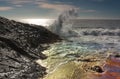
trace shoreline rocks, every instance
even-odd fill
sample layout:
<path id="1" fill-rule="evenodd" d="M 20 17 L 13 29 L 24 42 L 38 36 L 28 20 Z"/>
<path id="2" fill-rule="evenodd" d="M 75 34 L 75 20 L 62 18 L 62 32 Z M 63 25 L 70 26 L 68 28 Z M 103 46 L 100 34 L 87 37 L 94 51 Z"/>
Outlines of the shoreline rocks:
<path id="1" fill-rule="evenodd" d="M 42 78 L 46 73 L 46 68 L 41 66 L 35 62 L 38 59 L 42 59 L 42 60 L 47 58 L 48 57 L 43 54 L 42 55 L 42 51 L 48 48 L 49 44 L 52 43 L 56 42 L 61 41 L 61 38 L 57 35 L 53 33 L 41 26 L 27 24 L 25 23 L 18 22 L 4 18 L 5 17 L 0 17 L 0 79 L 36 79 L 40 77 Z M 47 46 L 45 47 L 42 46 L 45 44 L 47 44 Z"/>

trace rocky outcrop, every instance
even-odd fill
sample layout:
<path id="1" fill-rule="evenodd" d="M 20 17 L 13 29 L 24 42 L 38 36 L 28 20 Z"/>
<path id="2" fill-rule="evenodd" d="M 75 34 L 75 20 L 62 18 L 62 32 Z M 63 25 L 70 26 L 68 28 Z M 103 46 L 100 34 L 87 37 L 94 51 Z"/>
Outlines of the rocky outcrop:
<path id="1" fill-rule="evenodd" d="M 37 79 L 39 77 L 43 77 L 46 73 L 46 68 L 43 67 L 39 65 L 34 61 L 38 59 L 43 59 L 48 58 L 43 54 L 40 52 L 44 50 L 45 50 L 49 43 L 53 43 L 61 40 L 59 36 L 53 33 L 41 26 L 27 24 L 19 22 L 18 22 L 4 18 L 5 17 L 0 17 L 0 79 Z M 47 45 L 46 47 L 44 47 L 42 46 L 45 44 Z"/>

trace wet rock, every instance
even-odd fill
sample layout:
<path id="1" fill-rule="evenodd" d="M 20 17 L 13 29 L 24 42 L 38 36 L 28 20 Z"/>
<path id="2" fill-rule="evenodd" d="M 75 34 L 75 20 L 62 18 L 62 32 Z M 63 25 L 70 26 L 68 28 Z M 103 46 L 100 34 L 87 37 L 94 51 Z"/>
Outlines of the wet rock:
<path id="1" fill-rule="evenodd" d="M 90 69 L 96 72 L 100 73 L 104 72 L 100 66 L 95 66 Z"/>
<path id="2" fill-rule="evenodd" d="M 80 58 L 78 59 L 77 60 L 77 61 L 86 62 L 96 62 L 101 60 L 89 58 Z"/>
<path id="3" fill-rule="evenodd" d="M 86 79 L 86 76 L 84 70 L 81 68 L 79 68 L 81 67 L 74 62 L 70 62 L 60 65 L 57 69 L 56 68 L 54 72 L 53 70 L 53 72 L 48 74 L 44 79 Z"/>
<path id="4" fill-rule="evenodd" d="M 25 23 L 18 22 L 4 18 L 5 17 L 0 17 L 0 79 L 35 79 L 42 78 L 46 73 L 46 68 L 39 65 L 35 62 L 38 59 L 42 59 L 42 60 L 47 58 L 48 57 L 41 53 L 43 50 L 47 49 L 49 43 L 53 43 L 61 40 L 59 36 L 53 33 L 41 26 L 27 24 Z M 45 44 L 47 44 L 47 46 L 45 47 L 42 46 Z"/>
<path id="5" fill-rule="evenodd" d="M 120 56 L 119 54 L 117 54 L 113 57 L 119 58 Z"/>
<path id="6" fill-rule="evenodd" d="M 39 77 L 43 77 L 46 73 L 46 68 L 45 68 L 41 66 L 34 62 L 36 61 L 32 60 L 31 60 L 21 55 L 17 55 L 17 52 L 13 50 L 8 47 L 8 48 L 1 49 L 0 52 L 0 79 L 37 79 Z"/>

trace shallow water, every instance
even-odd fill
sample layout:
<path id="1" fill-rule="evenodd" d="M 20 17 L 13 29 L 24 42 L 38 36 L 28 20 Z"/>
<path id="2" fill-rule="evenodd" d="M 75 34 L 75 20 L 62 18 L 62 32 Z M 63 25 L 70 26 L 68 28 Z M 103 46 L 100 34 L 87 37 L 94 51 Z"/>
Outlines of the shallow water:
<path id="1" fill-rule="evenodd" d="M 60 35 L 61 36 L 66 40 L 58 43 L 52 44 L 51 43 L 50 48 L 49 48 L 43 52 L 44 54 L 48 56 L 47 60 L 39 61 L 37 62 L 41 64 L 46 67 L 47 67 L 48 76 L 47 74 L 44 79 L 120 79 L 120 34 L 119 36 L 120 32 L 119 25 L 120 27 L 120 21 L 111 20 L 107 21 L 108 20 L 103 21 L 97 20 L 98 21 L 91 20 L 93 21 L 86 20 L 82 20 L 84 21 L 77 21 L 73 23 L 72 24 L 73 20 L 71 23 L 63 24 L 64 27 L 62 27 Z M 96 70 L 91 69 L 95 67 L 96 66 L 100 67 L 103 72 L 99 72 Z M 115 28 L 112 27 L 116 26 L 115 27 Z"/>
<path id="2" fill-rule="evenodd" d="M 42 61 L 41 64 L 49 69 L 47 70 L 48 74 L 45 78 L 46 79 L 89 79 L 89 76 L 93 75 L 92 76 L 93 78 L 91 79 L 119 79 L 120 75 L 119 77 L 120 71 L 115 69 L 120 68 L 120 60 L 118 56 L 118 58 L 114 58 L 115 53 L 116 54 L 119 54 L 119 47 L 116 46 L 119 46 L 119 43 L 106 43 L 88 42 L 78 42 L 72 41 L 74 42 L 63 41 L 65 42 L 55 43 L 57 44 L 52 44 L 50 48 L 49 49 L 44 51 L 43 53 L 49 57 L 47 59 Z M 103 73 L 91 72 L 91 70 L 87 69 L 92 67 L 94 66 L 100 66 L 103 70 L 104 71 Z M 72 75 L 65 70 L 71 70 L 71 71 L 68 72 L 74 72 L 79 65 L 80 69 L 78 67 L 77 71 L 79 71 L 74 73 L 77 73 L 73 75 L 81 74 L 81 73 L 78 72 L 83 72 L 82 76 L 82 77 L 84 78 L 79 78 L 79 77 L 74 78 L 69 75 Z M 87 65 L 86 62 L 78 61 L 80 59 L 84 61 L 84 59 L 99 60 L 96 62 L 87 62 Z M 66 74 L 67 75 L 63 77 L 65 78 L 61 78 L 60 75 L 63 75 L 60 73 Z M 71 65 L 72 61 L 73 62 L 77 63 L 77 66 Z M 68 66 L 68 65 L 66 67 L 66 64 L 71 64 Z M 114 56 L 110 58 L 110 55 Z M 73 67 L 72 71 L 70 67 Z M 111 76 L 111 75 L 116 75 L 112 77 Z M 84 75 L 86 75 L 86 77 L 84 77 L 83 76 Z M 82 67 L 85 66 L 87 67 Z M 65 67 L 62 67 L 63 66 Z M 116 67 L 117 66 L 119 67 Z M 66 71 L 63 71 L 64 70 Z"/>
<path id="3" fill-rule="evenodd" d="M 103 66 L 103 68 L 104 72 L 102 73 L 96 73 L 92 74 L 92 76 L 93 78 L 91 79 L 120 79 L 120 58 L 110 57 L 111 58 L 107 59 Z"/>

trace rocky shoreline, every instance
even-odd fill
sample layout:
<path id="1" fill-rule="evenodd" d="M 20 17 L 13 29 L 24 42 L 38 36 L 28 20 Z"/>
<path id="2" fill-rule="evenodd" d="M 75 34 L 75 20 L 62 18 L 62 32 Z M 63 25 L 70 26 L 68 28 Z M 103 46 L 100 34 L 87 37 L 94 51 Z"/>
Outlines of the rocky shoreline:
<path id="1" fill-rule="evenodd" d="M 86 47 L 88 46 L 83 46 L 80 44 L 72 42 L 61 42 L 53 44 L 46 50 L 42 52 L 47 56 L 48 56 L 47 59 L 43 60 L 39 62 L 38 60 L 38 64 L 39 63 L 45 67 L 47 68 L 47 72 L 48 74 L 42 79 L 119 79 L 120 77 L 120 55 L 119 51 L 115 50 L 110 50 L 106 49 L 106 50 L 93 49 Z"/>
<path id="2" fill-rule="evenodd" d="M 59 36 L 53 33 L 41 26 L 27 24 L 19 22 L 18 22 L 4 18 L 5 17 L 0 17 L 0 79 L 36 79 L 41 77 L 42 78 L 46 73 L 46 68 L 41 66 L 35 62 L 37 59 L 41 59 L 42 60 L 47 58 L 48 57 L 41 53 L 41 52 L 46 49 L 49 45 L 49 43 L 53 43 L 61 40 Z"/>
<path id="3" fill-rule="evenodd" d="M 119 79 L 120 77 L 120 57 L 117 57 L 113 55 L 110 55 L 110 56 L 103 59 L 101 59 L 101 56 L 97 57 L 96 55 L 96 58 L 91 56 L 82 58 L 72 61 L 67 62 L 63 64 L 62 64 L 55 69 L 52 73 L 48 73 L 46 77 L 43 79 Z M 98 60 L 99 59 L 101 60 Z"/>

